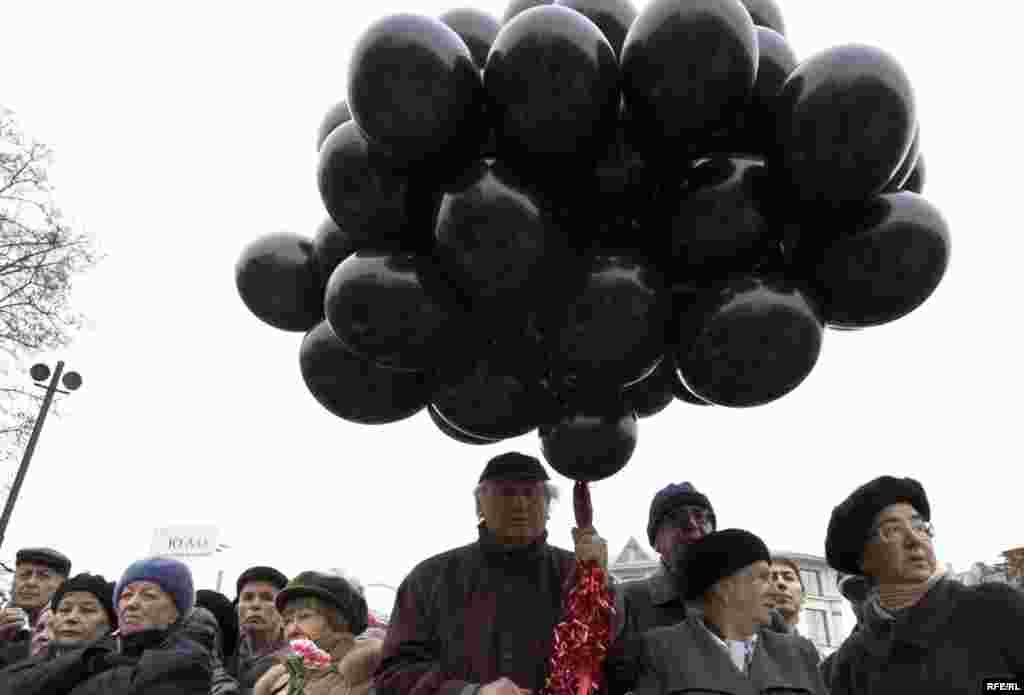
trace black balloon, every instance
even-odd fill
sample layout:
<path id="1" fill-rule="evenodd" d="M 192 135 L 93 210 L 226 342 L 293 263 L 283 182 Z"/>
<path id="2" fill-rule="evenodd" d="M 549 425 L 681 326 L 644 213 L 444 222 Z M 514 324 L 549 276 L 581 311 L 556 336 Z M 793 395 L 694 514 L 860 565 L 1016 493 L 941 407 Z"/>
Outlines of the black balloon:
<path id="1" fill-rule="evenodd" d="M 674 361 L 671 357 L 664 357 L 653 372 L 643 379 L 627 387 L 623 392 L 623 397 L 627 405 L 632 408 L 638 417 L 643 418 L 650 417 L 661 412 L 671 404 L 674 399 L 675 368 Z"/>
<path id="2" fill-rule="evenodd" d="M 950 254 L 950 236 L 946 222 L 938 210 L 919 194 L 909 192 L 880 195 L 869 203 L 859 215 L 835 221 L 841 232 L 835 240 L 818 244 L 811 239 L 805 249 L 797 248 L 797 257 L 822 304 L 825 319 L 830 326 L 855 328 L 880 325 L 897 319 L 913 311 L 931 295 L 944 275 Z"/>
<path id="3" fill-rule="evenodd" d="M 338 417 L 358 424 L 386 424 L 412 416 L 426 404 L 433 388 L 432 380 L 424 373 L 392 371 L 378 366 L 353 354 L 335 335 L 324 320 L 316 326 L 304 337 L 300 351 L 300 369 L 307 387 L 321 405 Z"/>
<path id="4" fill-rule="evenodd" d="M 864 201 L 883 190 L 911 146 L 916 119 L 913 91 L 905 72 L 893 58 L 876 48 L 859 45 L 847 45 L 826 50 L 801 63 L 788 78 L 779 95 L 777 103 L 777 159 L 771 165 L 781 176 L 790 195 L 804 202 L 824 207 Z"/>
<path id="5" fill-rule="evenodd" d="M 765 404 L 790 392 L 804 380 L 816 363 L 822 342 L 823 326 L 817 307 L 805 292 L 781 278 L 751 276 L 733 278 L 718 292 L 708 293 L 706 308 L 682 323 L 676 355 L 680 374 L 686 386 L 693 394 L 716 405 L 742 407 Z"/>
<path id="6" fill-rule="evenodd" d="M 768 186 L 768 172 L 760 159 L 717 156 L 701 162 L 691 171 L 686 190 L 666 212 L 673 272 L 677 277 L 715 279 L 731 272 L 752 270 L 758 261 L 778 247 L 781 232 L 768 220 L 764 200 L 771 192 Z"/>
<path id="7" fill-rule="evenodd" d="M 486 62 L 490 48 L 500 28 L 500 23 L 493 17 L 481 11 L 470 8 L 462 8 L 447 12 L 440 17 L 441 21 L 455 31 L 466 44 L 470 51 L 476 66 L 482 70 Z"/>
<path id="8" fill-rule="evenodd" d="M 923 154 L 919 153 L 915 166 L 910 175 L 903 186 L 903 190 L 916 193 L 921 194 L 926 180 L 925 175 L 926 174 L 925 163 Z"/>
<path id="9" fill-rule="evenodd" d="M 334 130 L 321 147 L 317 176 L 320 195 L 328 213 L 341 229 L 361 246 L 391 249 L 421 243 L 429 245 L 429 227 L 432 210 L 418 199 L 409 177 L 396 171 L 393 161 L 366 140 L 355 123 L 351 120 Z"/>
<path id="10" fill-rule="evenodd" d="M 370 141 L 381 146 L 397 160 L 419 166 L 427 159 L 442 161 L 476 153 L 485 132 L 482 116 L 483 97 L 479 71 L 466 44 L 457 33 L 438 19 L 410 14 L 398 14 L 381 19 L 369 27 L 358 41 L 350 59 L 348 87 L 348 103 L 355 120 Z"/>
<path id="11" fill-rule="evenodd" d="M 503 15 L 502 24 L 506 24 L 523 12 L 529 9 L 553 4 L 555 0 L 513 0 L 510 4 Z"/>
<path id="12" fill-rule="evenodd" d="M 313 240 L 313 256 L 323 289 L 325 288 L 328 280 L 336 267 L 346 258 L 356 251 L 360 247 L 351 236 L 345 232 L 330 218 L 326 218 L 319 226 Z"/>
<path id="13" fill-rule="evenodd" d="M 785 26 L 780 8 L 774 0 L 741 0 L 743 4 L 750 14 L 755 25 L 771 29 L 782 35 L 786 35 Z"/>
<path id="14" fill-rule="evenodd" d="M 560 416 L 552 422 L 539 428 L 543 456 L 550 466 L 558 473 L 573 480 L 592 482 L 607 478 L 621 470 L 628 462 L 635 449 L 637 438 L 637 419 L 631 408 L 621 401 L 592 403 L 572 410 Z"/>
<path id="15" fill-rule="evenodd" d="M 486 445 L 495 443 L 502 440 L 482 437 L 470 434 L 460 429 L 448 421 L 438 413 L 432 404 L 428 404 L 425 409 L 429 417 L 436 427 L 445 435 L 461 443 L 473 445 Z"/>
<path id="16" fill-rule="evenodd" d="M 637 15 L 637 11 L 630 0 L 555 0 L 554 5 L 564 6 L 579 12 L 595 23 L 609 41 L 616 56 L 620 54 L 626 35 Z"/>
<path id="17" fill-rule="evenodd" d="M 526 162 L 532 175 L 549 165 L 577 165 L 582 161 L 596 161 L 614 130 L 619 106 L 618 67 L 615 55 L 608 41 L 594 24 L 577 12 L 563 7 L 552 6 L 529 10 L 502 27 L 494 42 L 484 70 L 484 81 L 496 136 L 499 159 Z"/>
<path id="18" fill-rule="evenodd" d="M 317 151 L 319 151 L 327 137 L 339 126 L 351 119 L 351 114 L 346 101 L 342 100 L 333 106 L 325 115 L 319 127 L 317 135 Z"/>
<path id="19" fill-rule="evenodd" d="M 421 370 L 431 368 L 440 363 L 458 332 L 459 310 L 449 294 L 432 259 L 408 254 L 391 254 L 360 251 L 342 262 L 333 273 L 328 283 L 324 300 L 327 319 L 335 333 L 351 351 L 384 367 L 395 369 Z"/>
<path id="20" fill-rule="evenodd" d="M 683 3 L 676 0 L 653 0 L 639 15 L 628 32 L 621 54 L 624 96 L 630 113 L 631 136 L 647 156 L 670 159 L 687 154 L 745 105 L 754 86 L 758 62 L 758 46 L 754 25 L 748 12 L 736 0 L 699 0 Z"/>
<path id="21" fill-rule="evenodd" d="M 551 350 L 554 369 L 560 376 L 579 383 L 600 384 L 606 386 L 626 386 L 647 376 L 656 367 L 665 347 L 665 327 L 668 316 L 667 296 L 662 276 L 649 265 L 627 257 L 613 256 L 597 256 L 593 260 L 582 289 L 561 312 L 552 312 Z"/>
<path id="22" fill-rule="evenodd" d="M 911 146 L 906 155 L 901 162 L 898 168 L 889 181 L 883 192 L 888 193 L 896 192 L 903 190 L 917 163 L 920 153 L 920 129 L 919 124 L 915 126 L 914 135 Z"/>
<path id="23" fill-rule="evenodd" d="M 261 237 L 245 247 L 236 263 L 235 270 L 236 287 L 244 303 L 254 315 L 266 323 L 280 330 L 302 332 L 307 331 L 323 318 L 322 286 L 314 258 L 313 244 L 306 238 L 292 233 L 276 233 Z"/>
<path id="24" fill-rule="evenodd" d="M 564 271 L 562 260 L 567 255 L 565 235 L 546 200 L 511 171 L 499 165 L 480 164 L 467 171 L 462 178 L 450 186 L 442 198 L 435 228 L 437 252 L 454 284 L 462 290 L 475 311 L 491 315 L 499 321 L 507 321 L 506 312 L 524 312 L 550 299 L 551 289 Z"/>

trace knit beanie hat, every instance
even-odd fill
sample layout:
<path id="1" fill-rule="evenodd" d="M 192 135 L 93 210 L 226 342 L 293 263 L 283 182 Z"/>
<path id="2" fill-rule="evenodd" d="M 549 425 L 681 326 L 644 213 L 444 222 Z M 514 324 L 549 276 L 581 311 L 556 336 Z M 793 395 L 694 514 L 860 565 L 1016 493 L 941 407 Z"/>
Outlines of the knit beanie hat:
<path id="1" fill-rule="evenodd" d="M 655 544 L 659 525 L 664 518 L 670 511 L 686 505 L 699 506 L 707 509 L 712 525 L 712 530 L 716 529 L 717 523 L 713 509 L 710 502 L 706 496 L 696 490 L 690 482 L 684 482 L 680 484 L 671 484 L 656 493 L 651 503 L 649 513 L 649 520 L 647 528 L 649 542 L 652 548 Z"/>
<path id="2" fill-rule="evenodd" d="M 833 510 L 828 527 L 825 545 L 825 554 L 829 565 L 835 569 L 846 574 L 859 575 L 862 571 L 860 565 L 869 533 L 876 517 L 886 506 L 902 502 L 909 503 L 926 521 L 930 519 L 930 507 L 923 486 L 915 479 L 881 476 L 859 487 L 845 500 Z"/>
<path id="3" fill-rule="evenodd" d="M 103 576 L 86 573 L 81 573 L 65 581 L 59 589 L 52 595 L 50 603 L 52 610 L 56 613 L 62 600 L 66 594 L 76 592 L 86 592 L 95 596 L 107 616 L 112 630 L 117 628 L 118 624 L 117 612 L 114 606 L 113 594 L 115 586 L 113 582 L 108 582 Z"/>
<path id="4" fill-rule="evenodd" d="M 125 571 L 117 582 L 114 592 L 114 605 L 117 606 L 121 594 L 125 586 L 135 581 L 149 581 L 158 585 L 172 597 L 179 614 L 179 619 L 184 619 L 190 614 L 195 602 L 195 594 L 193 580 L 189 567 L 177 559 L 165 557 L 153 557 L 134 562 Z"/>
<path id="5" fill-rule="evenodd" d="M 770 553 L 766 545 L 759 537 L 748 531 L 739 529 L 727 529 L 709 534 L 691 545 L 687 554 L 686 567 L 687 580 L 684 599 L 695 600 L 701 598 L 705 592 L 720 580 L 730 576 L 758 561 L 770 562 Z"/>

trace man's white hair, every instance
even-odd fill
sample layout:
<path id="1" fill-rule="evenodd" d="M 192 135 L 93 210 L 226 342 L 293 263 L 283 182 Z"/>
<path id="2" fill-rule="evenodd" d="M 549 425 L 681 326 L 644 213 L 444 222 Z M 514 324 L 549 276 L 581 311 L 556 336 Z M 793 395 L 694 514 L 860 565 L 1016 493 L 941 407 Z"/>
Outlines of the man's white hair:
<path id="1" fill-rule="evenodd" d="M 559 500 L 560 496 L 560 491 L 558 487 L 549 481 L 544 483 L 544 488 L 546 503 L 546 516 L 550 519 L 550 511 L 551 503 Z M 476 485 L 473 490 L 473 495 L 475 503 L 476 518 L 482 521 L 482 507 L 480 501 L 480 497 L 486 484 L 486 481 Z"/>

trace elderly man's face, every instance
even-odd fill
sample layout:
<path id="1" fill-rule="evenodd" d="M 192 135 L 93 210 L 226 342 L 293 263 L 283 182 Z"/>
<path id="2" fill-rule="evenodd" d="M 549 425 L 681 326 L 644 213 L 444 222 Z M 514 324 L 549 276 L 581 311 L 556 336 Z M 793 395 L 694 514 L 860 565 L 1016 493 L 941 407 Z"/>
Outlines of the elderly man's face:
<path id="1" fill-rule="evenodd" d="M 789 564 L 780 562 L 771 564 L 771 584 L 768 596 L 773 602 L 775 607 L 789 624 L 794 624 L 798 619 L 799 613 L 803 598 L 803 590 L 798 573 Z"/>
<path id="2" fill-rule="evenodd" d="M 268 640 L 275 639 L 281 634 L 282 626 L 282 619 L 275 606 L 275 599 L 279 590 L 272 583 L 263 581 L 252 581 L 244 584 L 239 595 L 238 606 L 238 614 L 241 633 L 255 635 Z"/>
<path id="3" fill-rule="evenodd" d="M 933 543 L 921 515 L 909 503 L 897 503 L 884 508 L 876 517 L 871 534 L 865 545 L 862 566 L 865 574 L 874 578 L 880 583 L 893 584 L 913 584 L 925 581 L 935 573 L 936 561 Z"/>
<path id="4" fill-rule="evenodd" d="M 771 613 L 774 603 L 769 597 L 771 586 L 771 567 L 769 563 L 759 560 L 729 578 L 730 588 L 729 610 L 743 622 L 749 622 L 754 627 L 771 624 Z"/>
<path id="5" fill-rule="evenodd" d="M 482 484 L 479 497 L 482 516 L 487 527 L 504 545 L 524 545 L 536 540 L 546 530 L 547 507 L 548 503 L 543 483 L 539 481 L 520 482 L 512 481 L 487 481 Z"/>
<path id="6" fill-rule="evenodd" d="M 661 521 L 655 541 L 655 548 L 662 557 L 668 559 L 680 550 L 678 546 L 687 546 L 709 534 L 713 529 L 710 512 L 704 507 L 683 505 L 670 510 Z"/>
<path id="7" fill-rule="evenodd" d="M 64 581 L 65 577 L 52 568 L 48 566 L 33 562 L 21 562 L 16 564 L 14 582 L 14 604 L 27 610 L 36 610 L 41 609 L 48 604 L 52 596 Z"/>

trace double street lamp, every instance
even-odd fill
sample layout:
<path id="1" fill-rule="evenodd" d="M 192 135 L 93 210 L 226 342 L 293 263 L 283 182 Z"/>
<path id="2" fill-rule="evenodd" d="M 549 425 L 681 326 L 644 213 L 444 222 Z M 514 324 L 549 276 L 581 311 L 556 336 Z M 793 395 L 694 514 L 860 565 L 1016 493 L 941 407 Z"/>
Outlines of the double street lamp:
<path id="1" fill-rule="evenodd" d="M 41 363 L 34 364 L 30 370 L 30 375 L 36 383 L 35 385 L 46 390 L 40 409 L 39 415 L 36 419 L 15 479 L 7 498 L 0 521 L 0 547 L 4 538 L 11 515 L 26 474 L 44 422 L 55 394 L 59 393 L 66 394 L 78 389 L 82 384 L 82 378 L 79 373 L 72 371 L 64 373 L 65 362 L 59 360 L 52 374 L 48 365 Z M 65 390 L 58 388 L 58 384 L 62 384 Z"/>

